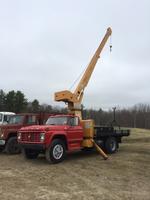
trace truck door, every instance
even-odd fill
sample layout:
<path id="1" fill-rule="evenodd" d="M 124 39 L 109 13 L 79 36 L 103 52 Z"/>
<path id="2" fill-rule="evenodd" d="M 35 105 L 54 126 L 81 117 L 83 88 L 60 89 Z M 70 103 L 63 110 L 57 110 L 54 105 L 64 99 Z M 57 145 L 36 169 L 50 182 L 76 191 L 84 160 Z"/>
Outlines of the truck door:
<path id="1" fill-rule="evenodd" d="M 77 117 L 69 117 L 68 122 L 69 126 L 67 130 L 67 134 L 68 142 L 69 150 L 81 149 L 79 148 L 81 148 L 81 143 L 83 139 L 83 130 L 81 126 L 80 127 L 79 118 Z"/>

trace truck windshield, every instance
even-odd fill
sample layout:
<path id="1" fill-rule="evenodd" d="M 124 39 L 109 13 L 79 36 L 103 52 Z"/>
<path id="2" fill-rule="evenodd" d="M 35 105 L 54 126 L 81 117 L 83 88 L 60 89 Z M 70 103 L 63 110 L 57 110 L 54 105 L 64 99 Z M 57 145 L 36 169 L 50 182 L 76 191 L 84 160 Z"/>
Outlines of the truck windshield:
<path id="1" fill-rule="evenodd" d="M 66 117 L 52 117 L 48 118 L 48 119 L 46 123 L 46 125 L 66 125 L 68 121 L 68 118 Z"/>
<path id="2" fill-rule="evenodd" d="M 23 116 L 20 115 L 16 116 L 18 115 L 14 116 L 11 116 L 8 123 L 11 124 L 21 124 L 23 120 Z"/>

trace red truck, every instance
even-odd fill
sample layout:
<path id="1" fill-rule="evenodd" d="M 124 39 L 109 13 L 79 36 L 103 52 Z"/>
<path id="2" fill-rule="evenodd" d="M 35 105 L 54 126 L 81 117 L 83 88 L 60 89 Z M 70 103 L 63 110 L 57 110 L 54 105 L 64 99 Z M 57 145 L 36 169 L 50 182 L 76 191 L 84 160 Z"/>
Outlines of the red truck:
<path id="1" fill-rule="evenodd" d="M 20 146 L 18 145 L 17 138 L 17 133 L 20 128 L 27 126 L 43 124 L 47 119 L 49 116 L 48 114 L 44 114 L 42 113 L 38 114 L 32 113 L 21 113 L 23 114 L 19 114 L 13 115 L 11 116 L 8 122 L 8 124 L 0 126 L 0 151 L 4 151 L 9 154 L 15 154 L 20 153 Z"/>
<path id="2" fill-rule="evenodd" d="M 79 117 L 74 115 L 56 115 L 48 118 L 46 124 L 41 126 L 36 126 L 24 127 L 19 130 L 18 135 L 18 141 L 23 150 L 25 157 L 29 159 L 33 159 L 37 158 L 40 153 L 44 153 L 48 162 L 51 163 L 57 163 L 63 161 L 65 157 L 67 152 L 72 152 L 72 151 L 84 149 L 83 143 L 85 140 L 85 133 L 82 121 L 80 121 Z M 102 126 L 94 126 L 94 132 L 93 139 L 96 144 L 103 147 L 107 153 L 112 153 L 116 152 L 119 147 L 119 143 L 121 143 L 121 137 L 129 135 L 129 130 L 114 129 L 111 125 L 110 127 Z M 87 149 L 91 149 L 90 147 Z"/>

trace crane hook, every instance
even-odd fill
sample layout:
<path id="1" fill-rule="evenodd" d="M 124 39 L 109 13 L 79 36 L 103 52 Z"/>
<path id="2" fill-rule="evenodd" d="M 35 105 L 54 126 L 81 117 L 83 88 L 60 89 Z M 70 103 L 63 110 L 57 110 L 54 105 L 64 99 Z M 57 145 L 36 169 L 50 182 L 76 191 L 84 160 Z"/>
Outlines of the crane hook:
<path id="1" fill-rule="evenodd" d="M 112 45 L 108 46 L 110 47 L 110 53 L 112 50 Z"/>
<path id="2" fill-rule="evenodd" d="M 112 36 L 110 36 L 110 43 L 109 48 L 110 46 L 110 52 L 112 52 Z"/>

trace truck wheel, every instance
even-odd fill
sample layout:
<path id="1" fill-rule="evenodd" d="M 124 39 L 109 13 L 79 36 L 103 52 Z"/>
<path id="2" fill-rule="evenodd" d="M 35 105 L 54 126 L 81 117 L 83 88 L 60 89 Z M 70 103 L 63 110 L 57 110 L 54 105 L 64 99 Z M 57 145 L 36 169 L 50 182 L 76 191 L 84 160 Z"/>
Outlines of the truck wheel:
<path id="1" fill-rule="evenodd" d="M 8 140 L 6 145 L 5 150 L 7 154 L 17 154 L 21 152 L 21 149 L 17 141 L 17 137 L 10 137 L 12 138 L 8 138 L 10 139 Z"/>
<path id="2" fill-rule="evenodd" d="M 0 147 L 0 152 L 1 152 L 5 149 L 3 147 Z"/>
<path id="3" fill-rule="evenodd" d="M 117 138 L 111 137 L 110 137 L 106 139 L 104 146 L 104 148 L 106 152 L 111 154 L 116 152 L 118 148 L 118 143 L 116 139 Z"/>
<path id="4" fill-rule="evenodd" d="M 49 147 L 46 151 L 46 160 L 50 163 L 58 163 L 64 160 L 64 159 L 66 155 L 66 149 L 65 145 L 63 141 L 59 139 L 54 139 Z"/>
<path id="5" fill-rule="evenodd" d="M 40 152 L 30 149 L 23 149 L 23 154 L 25 158 L 30 159 L 36 159 L 38 157 L 39 153 Z"/>

